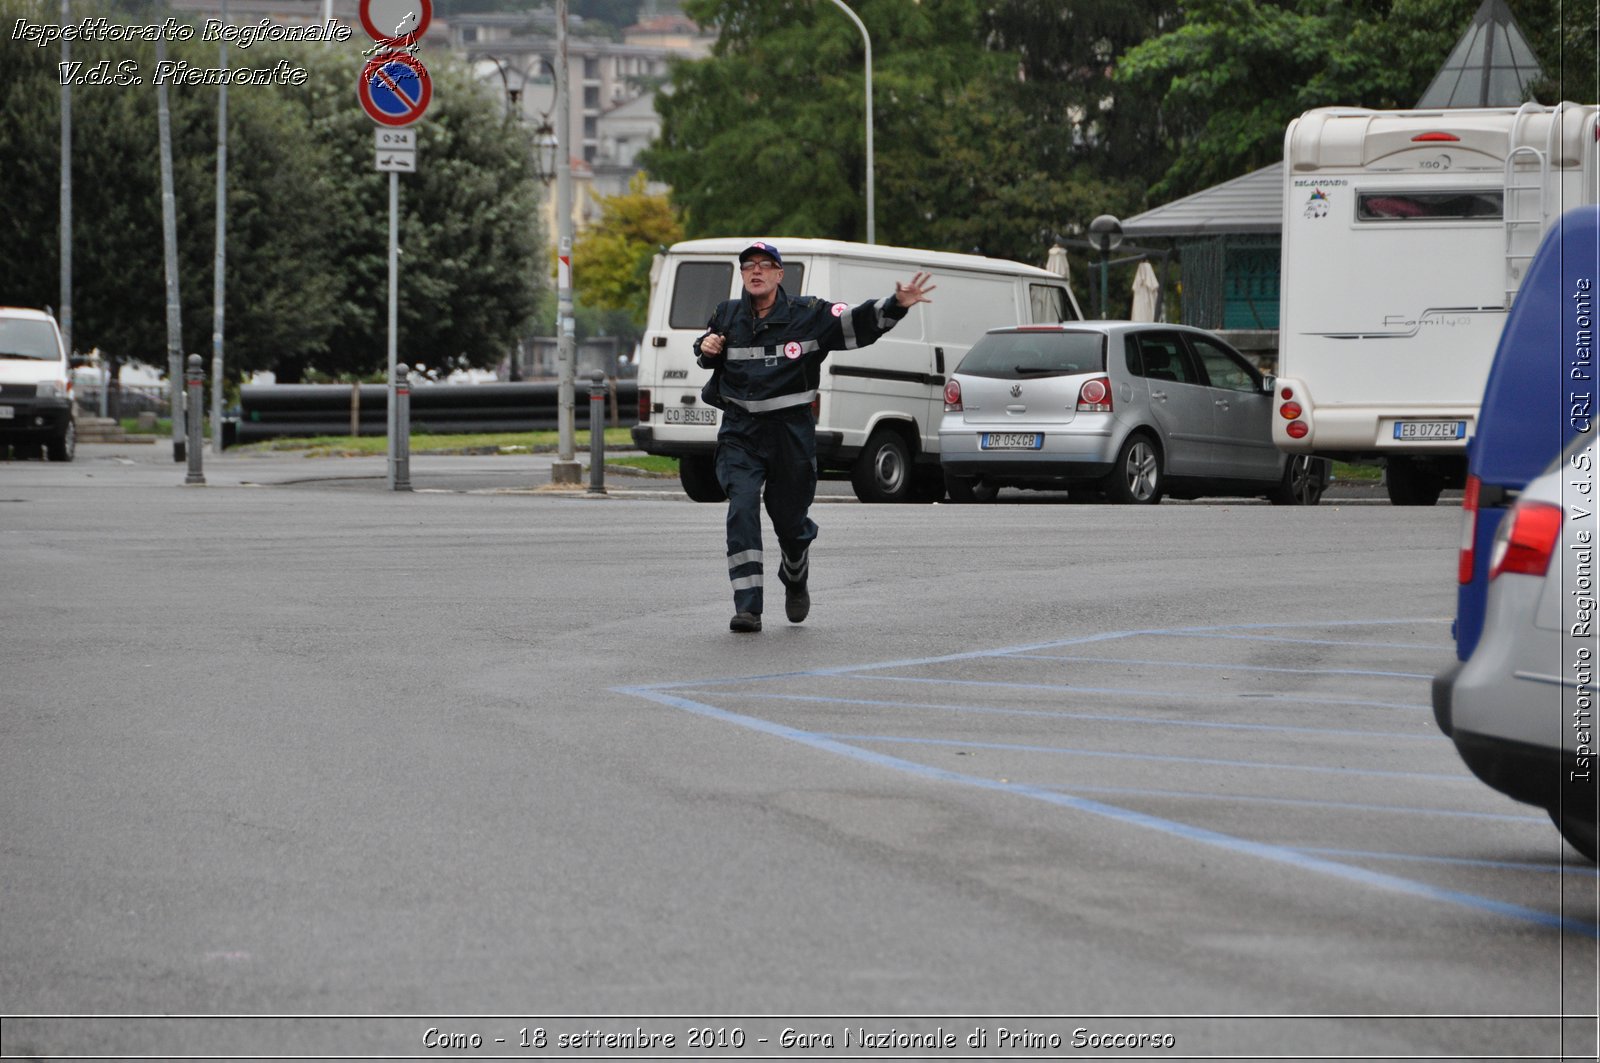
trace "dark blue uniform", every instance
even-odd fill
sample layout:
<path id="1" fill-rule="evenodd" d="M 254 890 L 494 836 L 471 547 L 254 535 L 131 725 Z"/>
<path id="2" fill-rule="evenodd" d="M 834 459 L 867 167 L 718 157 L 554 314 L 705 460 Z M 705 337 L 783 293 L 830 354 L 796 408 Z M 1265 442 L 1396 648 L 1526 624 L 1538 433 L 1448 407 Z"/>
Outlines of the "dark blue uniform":
<path id="1" fill-rule="evenodd" d="M 716 478 L 728 497 L 727 554 L 736 612 L 760 616 L 763 609 L 763 558 L 760 512 L 765 484 L 765 503 L 784 558 L 778 576 L 785 586 L 804 587 L 808 574 L 808 549 L 818 530 L 807 514 L 814 497 L 817 475 L 814 420 L 811 408 L 819 387 L 822 361 L 830 351 L 863 347 L 876 341 L 907 313 L 893 296 L 852 307 L 808 297 L 790 297 L 779 286 L 770 312 L 757 318 L 749 294 L 719 305 L 707 330 L 725 335 L 723 355 L 703 357 L 698 339 L 694 346 L 701 367 L 720 368 L 720 402 L 723 412 L 715 460 Z"/>

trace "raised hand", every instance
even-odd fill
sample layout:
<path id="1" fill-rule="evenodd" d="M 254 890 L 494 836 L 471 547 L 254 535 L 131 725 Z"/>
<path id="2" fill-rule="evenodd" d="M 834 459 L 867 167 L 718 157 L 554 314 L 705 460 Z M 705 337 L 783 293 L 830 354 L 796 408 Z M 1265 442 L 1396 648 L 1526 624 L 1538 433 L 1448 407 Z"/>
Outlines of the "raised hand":
<path id="1" fill-rule="evenodd" d="M 931 279 L 931 274 L 919 270 L 908 283 L 896 282 L 895 297 L 900 306 L 907 308 L 922 302 L 931 302 L 926 293 L 936 290 L 936 286 L 928 283 Z"/>

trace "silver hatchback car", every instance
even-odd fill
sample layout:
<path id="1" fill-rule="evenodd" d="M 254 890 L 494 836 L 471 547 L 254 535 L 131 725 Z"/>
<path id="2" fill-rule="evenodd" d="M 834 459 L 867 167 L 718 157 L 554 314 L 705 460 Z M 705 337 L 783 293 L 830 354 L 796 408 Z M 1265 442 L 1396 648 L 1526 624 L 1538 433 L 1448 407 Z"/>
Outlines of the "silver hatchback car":
<path id="1" fill-rule="evenodd" d="M 1272 383 L 1241 355 L 1212 333 L 1188 326 L 1114 321 L 1092 321 L 995 329 L 985 334 L 961 361 L 945 387 L 945 411 L 939 434 L 941 466 L 953 501 L 991 501 L 1000 487 L 1092 489 L 1119 503 L 1155 504 L 1165 496 L 1193 498 L 1205 495 L 1264 496 L 1277 504 L 1317 504 L 1327 484 L 1330 468 L 1326 460 L 1284 454 L 1274 447 L 1270 428 Z"/>
<path id="2" fill-rule="evenodd" d="M 1594 685 L 1593 496 L 1597 454 L 1593 433 L 1576 435 L 1563 454 L 1525 488 L 1497 527 L 1491 552 L 1482 635 L 1462 669 L 1438 676 L 1434 686 L 1435 716 L 1472 772 L 1492 787 L 1516 799 L 1545 808 L 1563 836 L 1591 862 L 1600 854 L 1600 789 L 1596 785 L 1592 704 Z"/>

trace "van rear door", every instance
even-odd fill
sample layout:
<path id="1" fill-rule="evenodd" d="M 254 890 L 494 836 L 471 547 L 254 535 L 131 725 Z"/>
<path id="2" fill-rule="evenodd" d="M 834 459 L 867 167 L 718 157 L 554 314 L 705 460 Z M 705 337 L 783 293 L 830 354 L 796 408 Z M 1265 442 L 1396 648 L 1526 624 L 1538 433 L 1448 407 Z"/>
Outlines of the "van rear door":
<path id="1" fill-rule="evenodd" d="M 1592 430 L 1592 405 L 1595 391 L 1594 326 L 1600 275 L 1600 207 L 1586 206 L 1565 213 L 1545 236 L 1508 315 L 1487 380 L 1476 434 L 1468 446 L 1468 487 L 1456 629 L 1458 659 L 1468 660 L 1481 634 L 1487 589 L 1487 571 L 1495 530 L 1518 493 L 1535 478 L 1578 432 Z"/>

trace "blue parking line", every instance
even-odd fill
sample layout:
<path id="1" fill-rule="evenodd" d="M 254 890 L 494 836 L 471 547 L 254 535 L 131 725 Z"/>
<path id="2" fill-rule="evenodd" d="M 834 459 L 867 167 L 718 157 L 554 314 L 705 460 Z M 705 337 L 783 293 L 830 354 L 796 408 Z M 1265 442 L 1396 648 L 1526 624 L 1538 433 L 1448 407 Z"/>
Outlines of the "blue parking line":
<path id="1" fill-rule="evenodd" d="M 952 739 L 939 739 L 910 736 L 857 734 L 820 734 L 822 738 L 844 742 L 871 742 L 948 747 L 1112 759 L 1122 759 L 1197 765 L 1381 778 L 1397 778 L 1481 785 L 1473 776 L 1456 774 L 1367 770 L 1318 765 L 1288 764 L 1188 757 L 1170 755 L 1042 746 L 1017 743 L 994 743 Z"/>
<path id="2" fill-rule="evenodd" d="M 1130 629 L 1007 647 L 968 651 L 953 654 L 777 673 L 688 680 L 649 685 L 655 690 L 755 682 L 786 678 L 835 676 L 1012 655 L 1145 636 L 1188 636 L 1196 633 L 1262 630 L 1311 627 L 1373 627 L 1449 623 L 1448 618 L 1403 618 L 1389 619 L 1337 621 L 1283 621 L 1266 623 L 1219 625 L 1209 627 Z M 1448 646 L 1410 646 L 1431 650 L 1446 650 Z M 1407 644 L 1374 644 L 1399 647 Z M 1341 645 L 1364 645 L 1360 643 L 1335 643 Z"/>
<path id="3" fill-rule="evenodd" d="M 1557 873 L 1579 877 L 1600 878 L 1600 868 L 1588 864 L 1544 863 L 1533 863 L 1475 858 L 1447 857 L 1414 854 L 1312 847 L 1296 847 L 1299 851 L 1311 854 L 1359 859 L 1388 860 L 1547 873 Z M 1527 817 L 1540 822 L 1548 822 L 1545 817 Z"/>
<path id="4" fill-rule="evenodd" d="M 1067 684 L 1022 683 L 1003 681 L 948 679 L 924 677 L 852 674 L 840 677 L 858 681 L 896 682 L 956 686 L 974 686 L 1009 689 L 1042 690 L 1070 693 L 1144 697 L 1157 697 L 1194 700 L 1227 700 L 1238 698 L 1299 704 L 1396 709 L 1415 711 L 1431 711 L 1431 705 L 1354 699 L 1340 699 L 1246 692 L 1234 692 L 1211 694 L 1132 688 L 1093 687 Z"/>
<path id="5" fill-rule="evenodd" d="M 1135 788 L 1072 785 L 1052 788 L 1064 793 L 1113 795 L 1135 797 L 1174 798 L 1189 801 L 1210 801 L 1292 806 L 1335 810 L 1389 813 L 1411 815 L 1423 814 L 1454 818 L 1478 819 L 1522 823 L 1547 823 L 1546 817 L 1505 813 L 1479 812 L 1411 806 L 1399 806 L 1302 798 L 1292 798 Z M 1339 850 L 1320 850 L 1296 846 L 1301 851 L 1335 855 Z"/>
<path id="6" fill-rule="evenodd" d="M 1275 642 L 1314 645 L 1390 649 L 1411 649 L 1441 651 L 1449 648 L 1442 645 L 1387 642 L 1293 638 L 1278 636 L 1231 634 L 1197 629 L 1192 631 L 1176 631 L 1163 633 L 1173 637 L 1221 639 L 1236 639 L 1263 642 Z"/>
<path id="7" fill-rule="evenodd" d="M 650 687 L 619 687 L 617 691 L 791 741 L 863 763 L 925 778 L 1023 797 L 1237 853 L 1374 888 L 1452 904 L 1600 939 L 1600 927 L 1580 920 L 1454 890 L 1444 889 L 1395 875 L 1355 867 L 1269 843 L 1261 843 L 1071 795 L 1056 793 L 1037 786 L 988 779 L 927 765 L 853 746 L 837 739 L 721 709 Z"/>
<path id="8" fill-rule="evenodd" d="M 1282 674 L 1305 676 L 1314 675 L 1389 678 L 1429 681 L 1434 677 L 1430 674 L 1356 669 L 1330 669 L 1290 668 L 1230 663 L 1223 663 L 1093 657 L 1088 656 L 1017 653 L 1005 655 L 1009 659 L 1072 662 L 1076 663 L 1107 664 Z"/>
<path id="9" fill-rule="evenodd" d="M 1179 727 L 1306 734 L 1364 738 L 1446 740 L 1440 732 L 1432 728 L 1424 732 L 1354 730 L 1273 724 L 1259 724 L 1061 711 L 1057 710 L 1037 710 L 963 704 L 906 702 L 880 699 L 867 699 L 812 695 L 747 692 L 741 691 L 740 698 L 797 701 L 816 703 L 996 715 L 1055 718 L 1100 722 L 1154 725 L 1163 728 Z"/>

